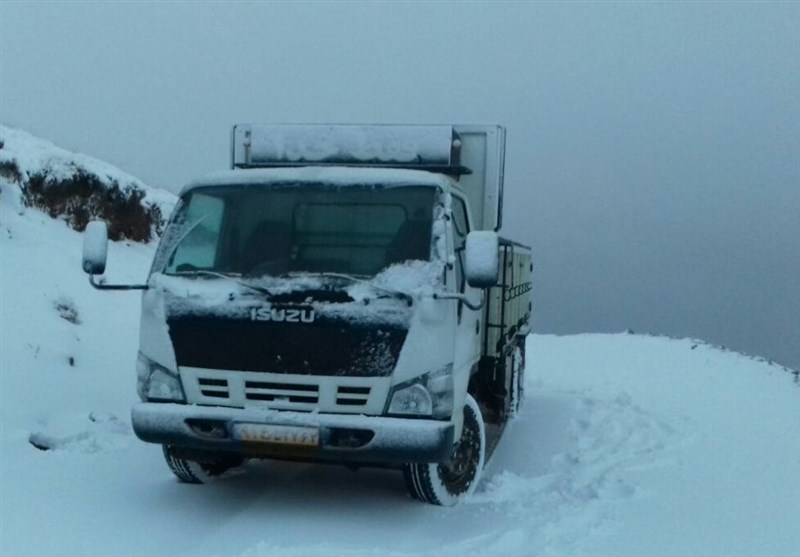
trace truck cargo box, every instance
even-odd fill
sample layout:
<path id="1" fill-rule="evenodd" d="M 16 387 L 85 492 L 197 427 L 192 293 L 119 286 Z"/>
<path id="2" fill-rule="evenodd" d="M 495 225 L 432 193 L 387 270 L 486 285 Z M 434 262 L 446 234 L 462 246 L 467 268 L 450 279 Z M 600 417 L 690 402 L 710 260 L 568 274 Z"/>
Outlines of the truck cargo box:
<path id="1" fill-rule="evenodd" d="M 500 271 L 498 284 L 489 290 L 487 301 L 487 322 L 484 338 L 483 353 L 485 357 L 499 359 L 512 347 L 515 337 L 527 335 L 531 331 L 532 321 L 532 304 L 531 300 L 533 263 L 531 248 L 506 239 L 501 239 L 499 249 Z"/>

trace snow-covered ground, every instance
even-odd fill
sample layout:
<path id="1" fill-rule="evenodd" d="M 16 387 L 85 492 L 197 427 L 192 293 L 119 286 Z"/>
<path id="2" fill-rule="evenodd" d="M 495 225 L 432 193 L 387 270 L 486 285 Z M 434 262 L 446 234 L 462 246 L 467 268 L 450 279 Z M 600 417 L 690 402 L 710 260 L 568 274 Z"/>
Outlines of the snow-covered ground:
<path id="1" fill-rule="evenodd" d="M 35 210 L 22 208 L 11 184 L 1 182 L 0 211 L 0 555 L 167 555 L 316 556 L 347 555 L 414 556 L 435 555 L 800 555 L 800 389 L 789 370 L 695 341 L 631 335 L 530 336 L 525 405 L 488 464 L 476 495 L 462 507 L 438 508 L 416 502 L 407 497 L 399 472 L 272 462 L 251 462 L 244 471 L 205 486 L 179 484 L 165 466 L 158 447 L 139 442 L 131 432 L 128 410 L 135 399 L 135 371 L 140 293 L 94 291 L 80 269 L 81 234 Z M 109 247 L 109 282 L 143 282 L 155 246 L 115 243 Z M 30 442 L 54 448 L 39 451 Z"/>

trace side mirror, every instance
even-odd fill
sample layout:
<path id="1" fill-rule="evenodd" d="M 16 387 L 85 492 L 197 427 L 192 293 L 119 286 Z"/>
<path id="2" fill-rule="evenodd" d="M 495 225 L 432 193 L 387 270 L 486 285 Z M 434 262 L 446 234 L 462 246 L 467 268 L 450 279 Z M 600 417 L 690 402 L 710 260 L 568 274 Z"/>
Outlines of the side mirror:
<path id="1" fill-rule="evenodd" d="M 496 285 L 499 274 L 499 239 L 497 233 L 490 231 L 474 231 L 467 234 L 466 245 L 466 250 L 465 272 L 467 281 L 470 286 L 477 288 L 488 288 Z"/>
<path id="2" fill-rule="evenodd" d="M 108 240 L 108 231 L 106 223 L 102 221 L 92 221 L 87 224 L 84 234 L 83 242 L 82 267 L 85 272 L 91 275 L 100 275 L 104 273 L 106 265 Z"/>

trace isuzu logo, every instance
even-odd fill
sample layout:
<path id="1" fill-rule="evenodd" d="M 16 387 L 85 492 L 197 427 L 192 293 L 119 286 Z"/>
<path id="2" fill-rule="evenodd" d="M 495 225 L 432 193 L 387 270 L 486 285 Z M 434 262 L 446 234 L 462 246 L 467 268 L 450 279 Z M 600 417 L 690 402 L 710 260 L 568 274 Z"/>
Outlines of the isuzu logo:
<path id="1" fill-rule="evenodd" d="M 267 321 L 293 323 L 312 323 L 315 319 L 315 311 L 311 308 L 289 308 L 270 306 L 264 306 L 266 307 L 252 308 L 250 312 L 251 321 Z"/>

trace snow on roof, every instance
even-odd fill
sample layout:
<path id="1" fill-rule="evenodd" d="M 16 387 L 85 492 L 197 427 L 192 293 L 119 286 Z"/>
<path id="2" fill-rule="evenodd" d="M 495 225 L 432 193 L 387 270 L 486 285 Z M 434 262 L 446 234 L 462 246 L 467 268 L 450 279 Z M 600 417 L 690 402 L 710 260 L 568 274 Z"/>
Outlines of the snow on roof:
<path id="1" fill-rule="evenodd" d="M 413 162 L 446 165 L 450 163 L 453 128 L 448 125 L 370 125 L 288 124 L 284 125 L 240 124 L 234 127 L 234 163 L 282 162 L 313 162 L 373 161 L 407 163 Z"/>
<path id="2" fill-rule="evenodd" d="M 235 185 L 259 185 L 285 182 L 322 183 L 340 186 L 359 184 L 378 184 L 390 186 L 408 186 L 413 185 L 438 186 L 447 191 L 454 185 L 454 181 L 444 175 L 426 171 L 394 168 L 313 166 L 305 167 L 283 168 L 233 169 L 214 173 L 192 181 L 183 188 L 182 193 L 197 187 Z"/>

